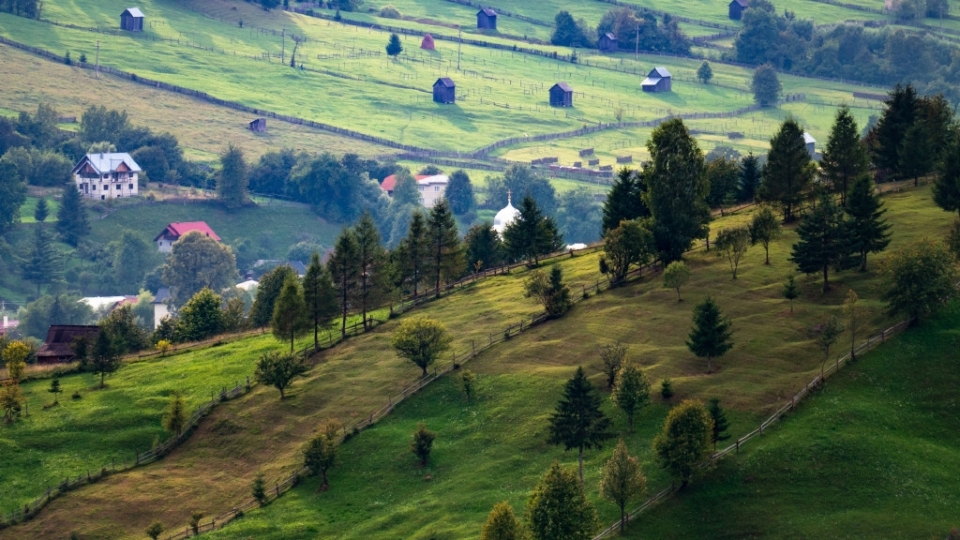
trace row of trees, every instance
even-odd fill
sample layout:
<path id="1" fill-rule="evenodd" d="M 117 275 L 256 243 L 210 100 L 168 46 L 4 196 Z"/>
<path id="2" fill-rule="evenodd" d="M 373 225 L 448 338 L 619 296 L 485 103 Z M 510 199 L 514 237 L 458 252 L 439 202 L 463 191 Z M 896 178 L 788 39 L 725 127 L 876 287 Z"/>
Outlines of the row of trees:
<path id="1" fill-rule="evenodd" d="M 633 50 L 652 51 L 688 55 L 692 43 L 679 27 L 677 21 L 667 14 L 660 20 L 652 13 L 644 9 L 637 10 L 632 8 L 624 7 L 607 11 L 593 30 L 584 19 L 575 20 L 568 11 L 559 11 L 555 18 L 555 29 L 551 37 L 551 44 L 572 47 L 595 47 L 598 37 L 610 33 L 615 34 L 620 50 Z"/>

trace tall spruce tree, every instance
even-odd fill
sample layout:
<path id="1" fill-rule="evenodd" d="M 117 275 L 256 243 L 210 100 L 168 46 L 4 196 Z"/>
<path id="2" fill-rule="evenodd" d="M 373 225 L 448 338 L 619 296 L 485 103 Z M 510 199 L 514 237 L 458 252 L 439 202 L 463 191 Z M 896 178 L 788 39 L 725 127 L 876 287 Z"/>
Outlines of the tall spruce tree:
<path id="1" fill-rule="evenodd" d="M 34 238 L 22 266 L 22 274 L 24 279 L 35 284 L 37 297 L 41 296 L 41 286 L 57 282 L 62 278 L 63 270 L 63 260 L 61 255 L 54 245 L 49 233 L 42 226 L 37 226 L 34 231 Z"/>
<path id="2" fill-rule="evenodd" d="M 249 178 L 248 168 L 240 148 L 230 144 L 221 156 L 221 170 L 217 177 L 217 196 L 228 209 L 232 210 L 240 207 L 246 199 L 247 189 Z"/>
<path id="3" fill-rule="evenodd" d="M 935 203 L 944 210 L 950 212 L 956 211 L 960 215 L 960 133 L 955 131 L 951 135 L 949 145 L 945 151 L 943 158 L 938 168 L 938 175 L 933 186 L 933 198 Z"/>
<path id="4" fill-rule="evenodd" d="M 463 240 L 466 246 L 466 262 L 468 271 L 476 272 L 486 269 L 498 267 L 503 261 L 504 255 L 504 247 L 499 235 L 493 228 L 491 222 L 488 221 L 472 226 Z"/>
<path id="5" fill-rule="evenodd" d="M 800 240 L 793 246 L 790 261 L 796 264 L 798 270 L 806 274 L 821 272 L 823 277 L 823 292 L 829 291 L 829 270 L 831 266 L 837 271 L 850 268 L 858 263 L 857 248 L 853 241 L 851 228 L 844 216 L 843 210 L 838 206 L 831 195 L 824 193 L 819 196 L 818 205 L 806 216 L 796 230 Z"/>
<path id="6" fill-rule="evenodd" d="M 521 203 L 518 216 L 504 231 L 504 241 L 506 250 L 511 258 L 515 260 L 527 259 L 528 263 L 534 266 L 538 265 L 540 257 L 560 249 L 562 245 L 562 236 L 558 231 L 557 226 L 552 217 L 544 215 L 532 196 L 526 195 Z"/>
<path id="7" fill-rule="evenodd" d="M 298 279 L 295 275 L 288 277 L 284 283 L 279 296 L 274 306 L 274 311 L 271 320 L 271 328 L 274 335 L 278 340 L 289 341 L 291 355 L 294 351 L 295 339 L 306 334 L 309 330 L 310 323 L 302 289 Z"/>
<path id="8" fill-rule="evenodd" d="M 45 198 L 41 197 L 38 201 L 36 205 L 34 213 L 34 217 L 35 221 L 41 224 L 44 223 L 49 214 L 49 208 L 47 202 Z"/>
<path id="9" fill-rule="evenodd" d="M 565 450 L 578 449 L 580 484 L 583 485 L 583 455 L 585 449 L 602 448 L 602 443 L 615 435 L 610 431 L 611 422 L 601 410 L 601 399 L 587 378 L 582 367 L 578 367 L 574 377 L 566 383 L 562 397 L 550 419 L 548 443 L 556 445 L 563 445 Z"/>
<path id="10" fill-rule="evenodd" d="M 287 279 L 292 276 L 296 278 L 296 274 L 289 265 L 284 264 L 277 267 L 260 277 L 255 298 L 250 311 L 250 319 L 254 327 L 258 328 L 267 326 L 270 322 L 274 312 L 274 306 Z"/>
<path id="11" fill-rule="evenodd" d="M 814 169 L 811 165 L 811 158 L 806 148 L 803 137 L 803 130 L 793 118 L 789 118 L 782 123 L 777 134 L 771 139 L 767 162 L 763 168 L 761 185 L 758 193 L 761 200 L 776 204 L 782 210 L 785 222 L 792 222 L 795 216 L 795 211 L 800 204 L 812 181 Z"/>
<path id="12" fill-rule="evenodd" d="M 76 248 L 81 238 L 85 238 L 89 232 L 90 226 L 86 212 L 82 205 L 80 192 L 72 182 L 63 187 L 61 201 L 57 213 L 56 230 L 64 242 Z"/>
<path id="13" fill-rule="evenodd" d="M 650 212 L 643 200 L 644 187 L 643 180 L 639 172 L 628 167 L 623 167 L 618 172 L 603 207 L 602 233 L 606 235 L 607 231 L 615 229 L 625 220 L 632 220 L 642 217 L 649 217 Z"/>
<path id="14" fill-rule="evenodd" d="M 105 376 L 118 370 L 121 364 L 121 357 L 116 348 L 111 341 L 107 332 L 100 331 L 94 343 L 89 360 L 89 368 L 92 373 L 100 376 L 100 388 L 104 388 L 105 384 Z"/>
<path id="15" fill-rule="evenodd" d="M 449 281 L 457 278 L 463 273 L 464 265 L 463 247 L 459 237 L 455 220 L 446 200 L 441 200 L 431 209 L 426 222 L 426 231 L 427 244 L 429 252 L 428 267 L 429 276 L 435 289 L 435 297 L 439 298 L 441 294 L 441 285 L 443 281 Z"/>
<path id="16" fill-rule="evenodd" d="M 726 418 L 725 412 L 720 405 L 720 400 L 717 398 L 711 398 L 708 403 L 708 411 L 713 421 L 713 426 L 711 438 L 715 452 L 717 443 L 727 440 L 731 437 L 727 432 L 729 426 L 729 422 Z"/>
<path id="17" fill-rule="evenodd" d="M 351 294 L 358 282 L 360 269 L 357 263 L 358 255 L 358 248 L 355 236 L 351 230 L 345 228 L 338 238 L 333 253 L 327 263 L 328 270 L 331 275 L 336 293 L 341 321 L 341 336 L 346 337 L 346 323 L 348 314 L 351 307 Z"/>
<path id="18" fill-rule="evenodd" d="M 896 177 L 900 177 L 901 150 L 907 130 L 913 125 L 917 114 L 918 98 L 916 91 L 911 84 L 904 86 L 897 84 L 890 93 L 888 99 L 884 102 L 886 107 L 874 128 L 868 137 L 873 143 L 870 149 L 872 156 L 873 163 L 886 174 Z"/>
<path id="19" fill-rule="evenodd" d="M 399 269 L 402 282 L 411 287 L 414 299 L 418 297 L 420 284 L 425 280 L 430 258 L 430 247 L 428 243 L 426 220 L 421 212 L 418 210 L 413 213 L 406 236 L 401 242 L 398 249 Z"/>
<path id="20" fill-rule="evenodd" d="M 694 310 L 693 321 L 694 325 L 686 343 L 689 350 L 699 357 L 707 359 L 707 371 L 712 372 L 712 359 L 721 357 L 733 347 L 732 335 L 733 333 L 731 321 L 723 315 L 719 307 L 709 295 L 704 301 L 696 306 Z"/>
<path id="21" fill-rule="evenodd" d="M 761 171 L 758 158 L 751 152 L 741 160 L 740 173 L 740 179 L 737 192 L 737 200 L 741 202 L 748 202 L 754 200 L 761 183 Z"/>
<path id="22" fill-rule="evenodd" d="M 934 168 L 936 156 L 936 150 L 932 136 L 927 130 L 925 123 L 918 118 L 906 131 L 900 147 L 899 166 L 899 176 L 904 179 L 913 178 L 914 186 L 918 185 L 919 177 L 926 175 Z"/>
<path id="23" fill-rule="evenodd" d="M 647 186 L 644 200 L 654 220 L 653 227 L 654 241 L 661 260 L 665 264 L 682 258 L 683 253 L 689 249 L 695 239 L 706 237 L 710 215 L 706 199 L 710 188 L 706 179 L 703 153 L 684 125 L 681 119 L 675 118 L 664 123 L 655 129 L 647 144 L 651 159 L 642 172 Z"/>
<path id="24" fill-rule="evenodd" d="M 847 195 L 854 181 L 869 171 L 869 160 L 866 147 L 860 139 L 858 126 L 848 107 L 844 105 L 838 109 L 820 165 L 824 179 L 828 181 L 834 192 L 840 194 L 842 206 L 847 207 Z"/>
<path id="25" fill-rule="evenodd" d="M 382 245 L 380 236 L 376 226 L 370 214 L 365 212 L 354 228 L 353 235 L 356 240 L 357 252 L 357 258 L 355 262 L 358 268 L 358 277 L 355 289 L 352 291 L 353 305 L 361 312 L 361 320 L 365 329 L 369 328 L 368 312 L 378 307 L 382 302 L 389 289 L 389 274 L 387 266 L 387 255 Z"/>
<path id="26" fill-rule="evenodd" d="M 312 256 L 303 279 L 303 292 L 307 315 L 314 332 L 314 351 L 319 350 L 319 329 L 328 325 L 339 312 L 336 295 L 330 275 L 322 263 L 319 253 L 314 252 Z"/>
<path id="27" fill-rule="evenodd" d="M 856 250 L 859 254 L 860 271 L 864 272 L 867 268 L 867 254 L 882 252 L 890 243 L 890 235 L 889 230 L 891 226 L 883 216 L 886 212 L 883 204 L 875 190 L 873 182 L 868 173 L 857 178 L 848 195 L 846 213 L 850 217 L 849 224 L 851 239 Z"/>

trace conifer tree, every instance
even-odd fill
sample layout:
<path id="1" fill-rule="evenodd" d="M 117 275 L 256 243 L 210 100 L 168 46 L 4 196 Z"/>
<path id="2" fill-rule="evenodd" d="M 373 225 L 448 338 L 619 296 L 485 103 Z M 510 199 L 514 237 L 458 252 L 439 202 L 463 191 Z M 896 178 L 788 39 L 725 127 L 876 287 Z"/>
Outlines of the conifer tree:
<path id="1" fill-rule="evenodd" d="M 555 461 L 531 494 L 527 506 L 527 519 L 532 540 L 589 540 L 593 537 L 597 524 L 596 512 L 585 498 L 582 482 L 578 482 L 575 473 L 564 469 Z"/>
<path id="2" fill-rule="evenodd" d="M 35 208 L 34 214 L 34 218 L 37 222 L 41 224 L 45 221 L 48 216 L 49 212 L 49 208 L 47 202 L 45 198 L 41 197 L 38 201 Z"/>
<path id="3" fill-rule="evenodd" d="M 398 252 L 400 271 L 402 281 L 412 286 L 414 300 L 418 297 L 419 285 L 425 280 L 429 263 L 430 251 L 427 236 L 426 220 L 420 211 L 415 211 L 412 216 L 406 237 L 401 241 Z"/>
<path id="4" fill-rule="evenodd" d="M 914 124 L 917 113 L 918 97 L 915 89 L 909 84 L 905 86 L 897 84 L 885 102 L 886 107 L 884 111 L 868 137 L 873 143 L 870 148 L 873 163 L 881 170 L 896 177 L 900 175 L 901 151 L 907 130 Z"/>
<path id="5" fill-rule="evenodd" d="M 625 442 L 620 439 L 610 459 L 606 462 L 600 484 L 600 492 L 603 497 L 613 501 L 620 509 L 620 531 L 622 535 L 625 530 L 627 514 L 626 507 L 630 500 L 642 495 L 646 489 L 646 479 L 637 459 L 629 454 Z"/>
<path id="6" fill-rule="evenodd" d="M 737 193 L 737 200 L 743 202 L 754 201 L 761 182 L 761 171 L 758 158 L 752 152 L 741 159 L 740 180 Z"/>
<path id="7" fill-rule="evenodd" d="M 650 213 L 643 200 L 644 187 L 643 180 L 639 172 L 628 167 L 623 167 L 618 172 L 613 184 L 608 193 L 603 208 L 602 228 L 604 236 L 609 231 L 617 228 L 623 220 L 629 221 L 644 217 L 649 217 Z"/>
<path id="8" fill-rule="evenodd" d="M 579 473 L 581 488 L 583 483 L 583 454 L 585 449 L 602 448 L 603 442 L 613 437 L 613 433 L 609 431 L 612 423 L 600 409 L 601 399 L 587 378 L 582 367 L 578 367 L 574 377 L 566 383 L 563 395 L 550 419 L 548 443 L 556 445 L 563 445 L 565 450 L 578 449 Z"/>
<path id="9" fill-rule="evenodd" d="M 521 203 L 518 216 L 504 231 L 504 241 L 506 249 L 512 259 L 517 260 L 527 259 L 528 263 L 534 266 L 538 266 L 540 256 L 548 254 L 559 249 L 562 245 L 562 237 L 553 218 L 543 214 L 533 197 L 526 195 Z"/>
<path id="10" fill-rule="evenodd" d="M 303 279 L 303 288 L 307 317 L 314 333 L 314 350 L 319 351 L 319 329 L 328 325 L 339 312 L 335 291 L 329 273 L 322 264 L 319 253 L 315 252 L 311 255 L 311 260 Z"/>
<path id="11" fill-rule="evenodd" d="M 875 192 L 873 181 L 868 175 L 861 175 L 854 183 L 848 196 L 846 211 L 850 219 L 848 223 L 851 233 L 851 240 L 859 254 L 861 273 L 867 270 L 867 254 L 882 252 L 890 243 L 890 235 L 889 230 L 891 226 L 883 216 L 886 212 L 879 197 Z"/>
<path id="12" fill-rule="evenodd" d="M 704 301 L 696 306 L 694 310 L 693 320 L 694 326 L 686 343 L 690 351 L 699 357 L 707 359 L 707 371 L 712 372 L 712 359 L 721 357 L 733 347 L 732 335 L 732 323 L 722 313 L 719 307 L 709 295 Z"/>
<path id="13" fill-rule="evenodd" d="M 91 353 L 89 364 L 90 371 L 95 374 L 100 376 L 100 388 L 105 388 L 105 376 L 118 370 L 121 364 L 121 358 L 109 337 L 107 332 L 100 331 L 94 343 Z"/>
<path id="14" fill-rule="evenodd" d="M 58 395 L 63 392 L 60 382 L 58 377 L 54 377 L 51 382 L 50 387 L 47 391 L 54 394 L 54 405 L 58 405 Z"/>
<path id="15" fill-rule="evenodd" d="M 797 286 L 793 275 L 790 275 L 785 283 L 783 290 L 783 296 L 790 301 L 790 312 L 793 313 L 793 301 L 799 297 L 799 291 Z"/>
<path id="16" fill-rule="evenodd" d="M 832 266 L 837 271 L 853 267 L 857 262 L 856 254 L 858 248 L 853 241 L 850 226 L 844 217 L 843 212 L 829 194 L 823 193 L 819 198 L 817 206 L 803 220 L 796 230 L 800 239 L 793 247 L 790 261 L 796 264 L 798 270 L 806 274 L 821 272 L 823 277 L 823 292 L 829 291 L 829 270 Z"/>
<path id="17" fill-rule="evenodd" d="M 274 311 L 271 321 L 271 328 L 274 335 L 278 340 L 289 341 L 290 345 L 290 353 L 293 354 L 296 337 L 303 336 L 309 331 L 310 323 L 302 289 L 297 277 L 291 276 L 286 280 L 274 306 Z"/>
<path id="18" fill-rule="evenodd" d="M 440 298 L 442 282 L 458 278 L 463 273 L 464 265 L 463 247 L 459 237 L 455 220 L 446 200 L 440 200 L 431 210 L 427 219 L 426 228 L 427 247 L 429 251 L 428 268 L 429 276 L 434 285 L 436 298 Z"/>
<path id="19" fill-rule="evenodd" d="M 50 236 L 43 227 L 38 225 L 34 232 L 34 240 L 23 263 L 22 272 L 24 279 L 35 284 L 38 298 L 41 293 L 41 286 L 59 281 L 63 271 L 63 262 L 60 254 L 53 244 Z"/>
<path id="20" fill-rule="evenodd" d="M 709 84 L 709 82 L 713 77 L 713 73 L 711 65 L 708 61 L 704 60 L 698 69 L 696 74 L 698 79 L 704 84 Z"/>
<path id="21" fill-rule="evenodd" d="M 938 174 L 933 186 L 933 200 L 942 209 L 949 212 L 957 211 L 960 216 L 960 133 L 955 133 L 951 135 L 951 140 L 944 153 L 943 158 L 938 168 Z"/>
<path id="22" fill-rule="evenodd" d="M 778 133 L 770 140 L 770 151 L 762 173 L 763 178 L 758 194 L 761 200 L 777 204 L 783 212 L 785 222 L 793 221 L 796 209 L 801 203 L 812 181 L 814 169 L 811 165 L 811 157 L 805 146 L 802 129 L 793 118 L 789 118 L 782 123 Z"/>
<path id="23" fill-rule="evenodd" d="M 765 265 L 770 265 L 769 254 L 769 244 L 781 236 L 781 226 L 779 220 L 768 206 L 764 205 L 754 214 L 749 227 L 750 239 L 753 244 L 761 243 L 765 250 Z"/>
<path id="24" fill-rule="evenodd" d="M 403 47 L 398 35 L 394 33 L 391 33 L 388 43 L 386 47 L 386 51 L 389 56 L 394 59 L 403 51 Z"/>
<path id="25" fill-rule="evenodd" d="M 630 431 L 634 431 L 634 418 L 649 402 L 649 396 L 650 384 L 639 365 L 631 361 L 625 361 L 617 374 L 611 396 L 613 403 L 627 415 Z"/>
<path id="26" fill-rule="evenodd" d="M 934 141 L 925 124 L 920 120 L 916 120 L 907 130 L 901 143 L 899 159 L 899 172 L 901 179 L 914 178 L 914 187 L 918 185 L 919 177 L 927 174 L 934 168 L 936 156 Z"/>
<path id="27" fill-rule="evenodd" d="M 859 128 L 848 107 L 844 105 L 838 109 L 832 129 L 820 164 L 823 176 L 830 184 L 834 192 L 839 193 L 841 198 L 841 206 L 846 207 L 847 203 L 847 195 L 854 181 L 869 171 L 869 160 L 866 147 L 861 140 L 859 134 Z"/>
<path id="28" fill-rule="evenodd" d="M 435 433 L 428 430 L 423 422 L 419 422 L 417 431 L 414 434 L 411 444 L 411 451 L 418 459 L 421 466 L 425 467 L 428 463 L 429 457 L 432 450 L 433 443 L 436 437 Z"/>
<path id="29" fill-rule="evenodd" d="M 341 317 L 341 336 L 346 337 L 346 322 L 350 307 L 351 293 L 355 288 L 359 277 L 359 268 L 356 263 L 358 255 L 358 249 L 355 235 L 348 229 L 344 229 L 338 238 L 333 253 L 327 263 L 328 270 L 331 275 L 337 296 L 337 300 Z"/>
<path id="30" fill-rule="evenodd" d="M 486 269 L 498 267 L 503 262 L 505 249 L 498 233 L 492 227 L 492 223 L 488 221 L 472 226 L 465 237 L 464 242 L 466 246 L 466 262 L 468 271 L 477 272 Z"/>
<path id="31" fill-rule="evenodd" d="M 289 265 L 284 264 L 276 267 L 262 276 L 260 278 L 255 299 L 250 311 L 250 318 L 254 327 L 260 328 L 269 325 L 272 318 L 276 301 L 279 296 L 284 284 L 291 276 L 296 277 L 296 274 Z"/>
<path id="32" fill-rule="evenodd" d="M 355 263 L 358 267 L 358 277 L 355 289 L 352 292 L 354 306 L 361 312 L 361 320 L 365 329 L 369 328 L 368 312 L 379 306 L 389 289 L 389 273 L 387 267 L 387 255 L 381 243 L 381 239 L 370 213 L 364 213 L 354 228 L 353 235 L 356 240 L 357 256 Z"/>
<path id="33" fill-rule="evenodd" d="M 481 532 L 481 540 L 524 540 L 525 536 L 523 527 L 508 502 L 502 502 L 496 504 L 488 516 Z"/>
<path id="34" fill-rule="evenodd" d="M 713 427 L 711 435 L 711 439 L 714 451 L 716 451 L 717 443 L 727 440 L 731 437 L 727 432 L 729 427 L 729 423 L 721 406 L 719 398 L 710 398 L 708 406 L 708 411 L 713 422 Z"/>
<path id="35" fill-rule="evenodd" d="M 681 120 L 676 118 L 662 124 L 655 129 L 647 144 L 651 159 L 643 171 L 643 177 L 647 187 L 644 200 L 653 218 L 653 231 L 656 248 L 664 265 L 679 260 L 695 239 L 706 237 L 710 216 L 706 198 L 710 189 L 706 178 L 703 153 Z"/>

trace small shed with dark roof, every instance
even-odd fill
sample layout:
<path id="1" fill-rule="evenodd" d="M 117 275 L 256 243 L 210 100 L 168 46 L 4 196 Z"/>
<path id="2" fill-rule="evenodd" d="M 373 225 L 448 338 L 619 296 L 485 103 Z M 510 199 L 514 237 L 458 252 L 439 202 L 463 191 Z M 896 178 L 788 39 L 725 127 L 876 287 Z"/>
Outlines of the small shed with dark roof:
<path id="1" fill-rule="evenodd" d="M 618 47 L 617 38 L 615 34 L 607 32 L 599 37 L 598 44 L 599 50 L 602 52 L 618 52 Z"/>
<path id="2" fill-rule="evenodd" d="M 728 9 L 728 15 L 729 19 L 734 20 L 741 20 L 743 12 L 747 8 L 749 4 L 749 0 L 731 0 Z"/>
<path id="3" fill-rule="evenodd" d="M 456 97 L 456 86 L 452 79 L 445 77 L 441 77 L 433 84 L 433 101 L 439 103 L 450 104 L 455 103 Z"/>
<path id="4" fill-rule="evenodd" d="M 492 8 L 481 8 L 477 14 L 477 28 L 480 29 L 497 30 L 497 14 Z"/>
<path id="5" fill-rule="evenodd" d="M 45 364 L 72 362 L 74 358 L 73 344 L 77 339 L 86 338 L 92 346 L 100 331 L 100 326 L 70 325 L 51 325 L 44 343 L 36 354 L 38 363 Z"/>
<path id="6" fill-rule="evenodd" d="M 549 100 L 551 106 L 560 107 L 573 107 L 573 88 L 565 82 L 560 82 L 549 88 Z"/>
<path id="7" fill-rule="evenodd" d="M 144 27 L 144 15 L 136 6 L 131 8 L 127 8 L 121 15 L 121 29 L 127 31 L 136 32 L 143 31 Z"/>
<path id="8" fill-rule="evenodd" d="M 670 92 L 672 89 L 671 75 L 667 69 L 663 67 L 655 67 L 641 83 L 642 90 L 645 92 L 657 93 L 662 92 Z"/>
<path id="9" fill-rule="evenodd" d="M 267 132 L 267 123 L 266 118 L 258 118 L 248 123 L 248 125 L 250 130 L 254 132 Z"/>

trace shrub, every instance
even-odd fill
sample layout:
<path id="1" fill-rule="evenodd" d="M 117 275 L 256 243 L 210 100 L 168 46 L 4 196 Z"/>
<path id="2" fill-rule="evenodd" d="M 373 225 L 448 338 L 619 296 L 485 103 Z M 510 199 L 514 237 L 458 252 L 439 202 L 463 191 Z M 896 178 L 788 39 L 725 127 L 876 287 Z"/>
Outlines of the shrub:
<path id="1" fill-rule="evenodd" d="M 252 495 L 260 506 L 264 506 L 267 501 L 264 478 L 262 473 L 258 473 L 254 481 L 252 488 Z"/>
<path id="2" fill-rule="evenodd" d="M 191 529 L 195 535 L 199 535 L 200 522 L 204 514 L 199 511 L 192 511 L 189 523 Z"/>
<path id="3" fill-rule="evenodd" d="M 668 378 L 662 380 L 661 387 L 661 396 L 664 400 L 668 400 L 673 397 L 674 393 L 671 380 Z"/>
<path id="4" fill-rule="evenodd" d="M 379 16 L 384 18 L 395 19 L 401 19 L 402 15 L 400 11 L 392 5 L 385 5 L 379 12 Z"/>
<path id="5" fill-rule="evenodd" d="M 79 391 L 80 390 L 75 390 L 71 397 L 74 401 L 75 400 L 81 399 L 81 395 Z"/>

